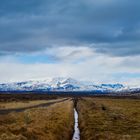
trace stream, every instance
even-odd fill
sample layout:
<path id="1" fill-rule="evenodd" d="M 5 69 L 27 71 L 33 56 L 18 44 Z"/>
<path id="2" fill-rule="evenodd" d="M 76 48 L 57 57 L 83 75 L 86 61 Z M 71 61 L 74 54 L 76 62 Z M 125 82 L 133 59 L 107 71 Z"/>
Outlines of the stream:
<path id="1" fill-rule="evenodd" d="M 72 140 L 80 140 L 80 132 L 78 124 L 78 114 L 75 108 L 74 109 L 74 118 L 75 122 L 74 127 L 74 132 Z"/>

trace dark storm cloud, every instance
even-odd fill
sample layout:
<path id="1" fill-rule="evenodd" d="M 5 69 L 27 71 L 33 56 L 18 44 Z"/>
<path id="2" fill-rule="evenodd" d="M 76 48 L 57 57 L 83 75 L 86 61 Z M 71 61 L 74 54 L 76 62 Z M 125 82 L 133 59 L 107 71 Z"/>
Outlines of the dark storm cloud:
<path id="1" fill-rule="evenodd" d="M 19 53 L 28 53 L 45 49 L 49 46 L 57 47 L 66 45 L 67 46 L 73 44 L 77 46 L 82 44 L 86 44 L 94 48 L 97 52 L 110 54 L 111 55 L 127 56 L 128 55 L 140 55 L 140 13 L 140 0 L 134 0 L 133 1 L 127 0 L 87 0 L 59 0 L 55 1 L 49 0 L 10 0 L 1 0 L 0 9 L 0 54 Z"/>

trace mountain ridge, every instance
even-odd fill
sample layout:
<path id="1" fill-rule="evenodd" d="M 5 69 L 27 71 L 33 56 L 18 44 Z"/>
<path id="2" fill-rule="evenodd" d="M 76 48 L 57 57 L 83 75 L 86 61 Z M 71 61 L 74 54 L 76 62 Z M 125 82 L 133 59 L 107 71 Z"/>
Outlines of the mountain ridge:
<path id="1" fill-rule="evenodd" d="M 32 80 L 20 82 L 0 83 L 0 91 L 33 91 L 37 90 L 42 91 L 89 91 L 106 92 L 118 92 L 128 90 L 129 88 L 124 86 L 124 85 L 118 83 L 116 84 L 102 84 L 98 85 L 91 83 L 93 82 L 86 83 L 88 82 L 82 82 L 69 77 L 70 78 L 56 77 L 58 78 L 53 78 L 49 80 Z"/>

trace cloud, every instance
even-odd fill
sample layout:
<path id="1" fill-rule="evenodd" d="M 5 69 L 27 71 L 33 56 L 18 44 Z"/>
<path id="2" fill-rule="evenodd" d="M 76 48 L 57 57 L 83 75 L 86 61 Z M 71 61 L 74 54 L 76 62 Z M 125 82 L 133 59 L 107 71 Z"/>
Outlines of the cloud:
<path id="1" fill-rule="evenodd" d="M 59 48 L 54 47 L 46 50 L 45 53 L 48 56 L 52 56 L 53 59 L 54 57 L 57 62 L 78 63 L 82 61 L 85 61 L 96 55 L 93 49 L 89 47 L 85 46 L 80 46 L 78 47 L 74 46 L 67 46 L 63 47 L 57 47 Z"/>
<path id="2" fill-rule="evenodd" d="M 135 56 L 140 55 L 140 48 L 139 46 L 140 42 L 138 41 L 136 42 L 122 42 L 112 43 L 108 44 L 110 43 L 105 43 L 93 44 L 91 45 L 97 53 L 102 53 L 113 56 L 119 56 L 123 57 L 130 56 Z"/>
<path id="3" fill-rule="evenodd" d="M 59 0 L 55 1 L 49 0 L 29 0 L 31 1 L 23 0 L 3 0 L 0 5 L 0 80 L 3 81 L 24 80 L 45 77 L 65 76 L 72 77 L 83 80 L 91 80 L 97 82 L 113 82 L 113 81 L 126 83 L 130 82 L 132 84 L 133 82 L 138 83 L 140 70 L 140 66 L 138 62 L 140 58 L 140 8 L 140 0 L 134 0 L 133 1 L 127 0 L 73 0 L 69 1 Z"/>
<path id="4" fill-rule="evenodd" d="M 68 60 L 64 61 L 60 61 L 59 63 L 40 63 L 42 62 L 34 63 L 22 63 L 11 57 L 11 56 L 3 58 L 4 59 L 0 61 L 0 82 L 19 81 L 35 79 L 46 79 L 50 77 L 71 77 L 80 80 L 91 81 L 96 84 L 97 83 L 121 83 L 129 85 L 139 85 L 140 83 L 139 81 L 140 77 L 140 67 L 139 65 L 135 66 L 131 66 L 132 63 L 130 57 L 115 57 L 109 56 L 105 54 L 103 55 L 93 52 L 93 54 L 88 55 L 87 59 L 83 61 L 80 61 L 78 63 L 74 63 L 72 58 Z M 133 63 L 137 61 L 138 59 L 138 55 L 137 57 L 133 57 Z M 69 49 L 69 53 L 75 51 L 75 48 L 71 49 L 70 51 Z M 81 58 L 79 55 L 75 56 L 75 53 L 74 56 L 75 57 L 79 60 L 79 56 Z M 83 50 L 88 52 L 87 48 L 82 48 Z M 65 51 L 63 54 L 65 58 L 65 54 Z M 127 64 L 123 63 L 127 62 Z"/>
<path id="5" fill-rule="evenodd" d="M 121 56 L 126 55 L 139 55 L 140 53 L 139 47 L 140 31 L 140 16 L 139 12 L 140 2 L 136 0 L 132 2 L 128 0 L 120 1 L 122 0 L 93 0 L 95 1 L 87 0 L 88 1 L 80 0 L 65 1 L 63 0 L 56 1 L 46 0 L 32 0 L 28 1 L 14 0 L 10 1 L 6 0 L 1 3 L 0 8 L 0 28 L 1 32 L 0 37 L 0 50 L 3 54 L 16 53 L 29 53 L 44 50 L 51 47 L 57 47 L 74 45 L 78 47 L 84 44 L 87 44 L 87 47 L 91 46 L 92 48 L 96 48 L 98 52 Z M 93 46 L 90 44 L 95 44 Z M 99 45 L 104 44 L 106 45 Z"/>

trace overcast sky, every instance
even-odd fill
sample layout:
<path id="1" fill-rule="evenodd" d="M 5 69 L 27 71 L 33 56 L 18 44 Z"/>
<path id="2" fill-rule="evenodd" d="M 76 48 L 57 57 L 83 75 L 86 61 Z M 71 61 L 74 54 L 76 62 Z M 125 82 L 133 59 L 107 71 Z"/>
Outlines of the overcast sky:
<path id="1" fill-rule="evenodd" d="M 138 0 L 93 0 L 55 0 L 57 1 L 49 0 L 1 0 L 0 9 L 0 82 L 16 81 L 20 81 L 32 79 L 45 79 L 49 77 L 70 77 L 81 80 L 92 81 L 96 83 L 117 83 L 132 84 L 140 85 L 140 1 Z"/>

